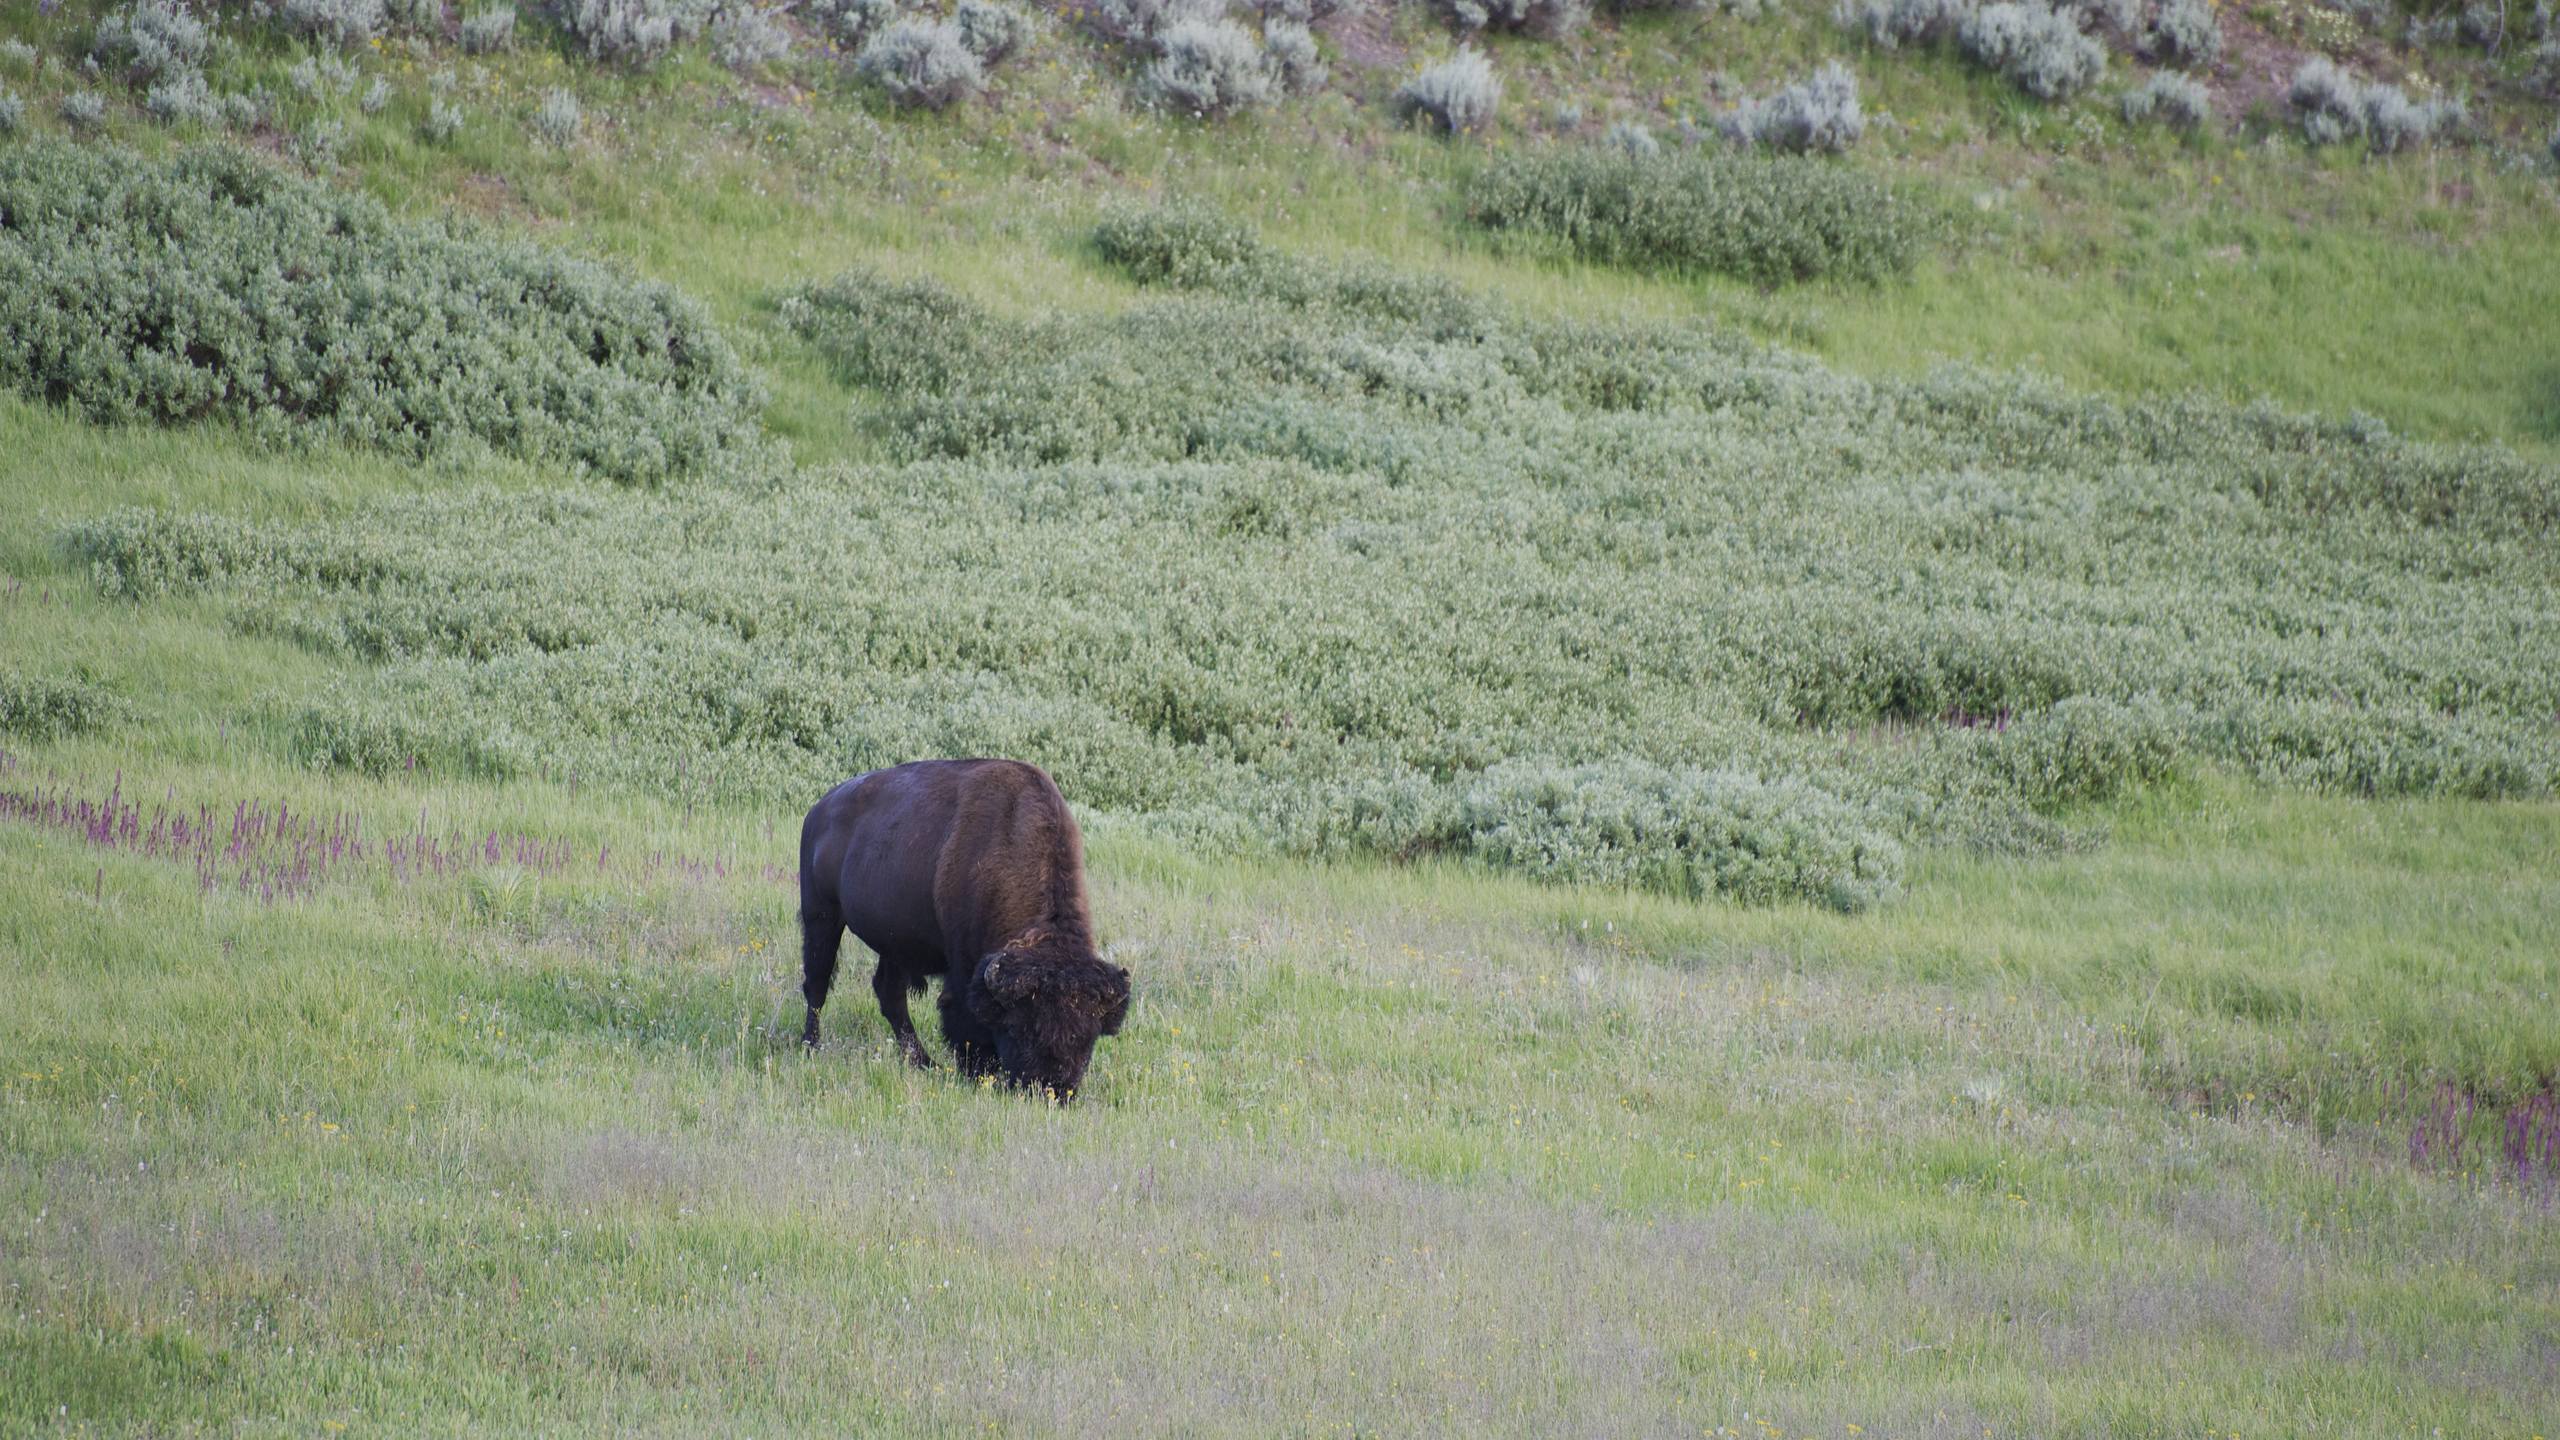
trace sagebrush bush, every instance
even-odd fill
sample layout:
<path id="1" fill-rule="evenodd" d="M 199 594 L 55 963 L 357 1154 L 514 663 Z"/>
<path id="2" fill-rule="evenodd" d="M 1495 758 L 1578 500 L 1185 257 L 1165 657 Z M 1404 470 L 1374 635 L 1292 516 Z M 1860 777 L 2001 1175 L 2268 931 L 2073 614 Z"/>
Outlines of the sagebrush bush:
<path id="1" fill-rule="evenodd" d="M 1830 275 L 1871 281 L 1907 267 L 1919 246 L 1918 224 L 1894 192 L 1862 174 L 1803 158 L 1701 153 L 1644 158 L 1602 149 L 1505 156 L 1481 171 L 1467 191 L 1467 213 L 1476 225 L 1548 238 L 1589 259 L 1639 268 L 1697 268 L 1768 282 Z"/>
<path id="2" fill-rule="evenodd" d="M 1977 10 L 1964 20 L 1958 31 L 1959 46 L 1973 61 L 1999 73 L 2026 92 L 2046 101 L 2071 98 L 2095 82 L 2105 71 L 2105 49 L 2096 39 L 2084 33 L 2073 13 L 2032 0 L 2021 3 L 1996 3 Z"/>
<path id="3" fill-rule="evenodd" d="M 228 420 L 281 440 L 301 429 L 416 456 L 464 443 L 643 483 L 688 473 L 753 443 L 758 395 L 743 366 L 698 311 L 671 292 L 538 247 L 392 219 L 376 202 L 288 176 L 228 147 L 187 152 L 167 162 L 98 155 L 57 143 L 0 154 L 0 331 L 0 385 L 110 423 Z"/>
<path id="4" fill-rule="evenodd" d="M 1722 129 L 1735 141 L 1795 154 L 1844 152 L 1862 137 L 1865 124 L 1856 76 L 1843 65 L 1830 61 L 1806 80 L 1792 84 L 1763 99 L 1745 102 L 1722 120 Z"/>
<path id="5" fill-rule="evenodd" d="M 467 54 L 482 55 L 505 51 L 512 46 L 519 14 L 512 5 L 500 4 L 473 10 L 462 19 L 459 35 L 462 48 Z"/>
<path id="6" fill-rule="evenodd" d="M 164 76 L 152 84 L 143 99 L 143 108 L 153 119 L 167 125 L 191 122 L 211 124 L 222 119 L 221 107 L 200 74 L 193 72 L 176 72 Z"/>
<path id="7" fill-rule="evenodd" d="M 269 0 L 272 23 L 289 35 L 344 49 L 364 45 L 382 33 L 389 19 L 382 0 Z"/>
<path id="8" fill-rule="evenodd" d="M 791 35 L 781 20 L 781 9 L 734 1 L 723 6 L 710 25 L 712 51 L 723 65 L 736 70 L 749 70 L 783 59 L 790 51 Z"/>
<path id="9" fill-rule="evenodd" d="M 1975 0 L 1840 0 L 1833 17 L 1840 25 L 1862 31 L 1878 46 L 1890 50 L 1906 46 L 1925 47 L 1952 40 L 1976 7 Z"/>
<path id="10" fill-rule="evenodd" d="M 2395 86 L 2359 78 L 2326 59 L 2314 57 L 2295 70 L 2287 97 L 2307 140 L 2317 146 L 2361 139 L 2377 152 L 2390 153 L 2427 142 L 2464 118 L 2460 102 L 2440 100 L 2417 105 Z"/>
<path id="11" fill-rule="evenodd" d="M 1157 36 L 1158 56 L 1143 72 L 1141 88 L 1153 103 L 1181 112 L 1213 119 L 1266 105 L 1278 97 L 1282 88 L 1274 67 L 1255 36 L 1234 21 L 1180 20 Z"/>
<path id="12" fill-rule="evenodd" d="M 421 124 L 421 132 L 426 139 L 435 144 L 446 144 L 458 137 L 466 122 L 466 112 L 459 106 L 440 97 L 430 99 L 428 111 Z"/>
<path id="13" fill-rule="evenodd" d="M 105 97 L 94 91 L 81 90 L 68 93 L 60 101 L 58 113 L 67 126 L 77 134 L 92 131 L 104 124 L 107 114 Z"/>
<path id="14" fill-rule="evenodd" d="M 584 123 L 584 111 L 574 92 L 565 88 L 555 88 L 547 92 L 542 102 L 532 114 L 530 122 L 535 134 L 546 143 L 557 149 L 573 148 L 581 136 Z"/>
<path id="15" fill-rule="evenodd" d="M 1612 123 L 1603 135 L 1600 143 L 1605 147 L 1640 157 L 1652 157 L 1661 154 L 1661 145 L 1650 129 L 1639 123 L 1622 120 Z"/>
<path id="16" fill-rule="evenodd" d="M 811 0 L 801 13 L 807 20 L 816 25 L 841 49 L 858 51 L 863 43 L 898 17 L 901 12 L 898 0 Z"/>
<path id="17" fill-rule="evenodd" d="M 1502 85 L 1489 60 L 1473 48 L 1463 48 L 1447 58 L 1423 67 L 1407 78 L 1391 96 L 1391 109 L 1400 121 L 1410 123 L 1417 118 L 1427 118 L 1439 132 L 1450 135 L 1475 133 L 1489 126 L 1500 104 Z"/>
<path id="18" fill-rule="evenodd" d="M 1557 39 L 1581 27 L 1589 17 L 1589 0 L 1436 0 L 1454 24 L 1463 31 L 1493 30 L 1515 32 L 1543 39 Z"/>
<path id="19" fill-rule="evenodd" d="M 25 104 L 24 99 L 4 87 L 0 87 L 0 137 L 14 136 L 23 128 L 25 121 Z"/>
<path id="20" fill-rule="evenodd" d="M 51 741 L 99 732 L 129 722 L 133 717 L 132 707 L 117 695 L 82 677 L 59 678 L 25 673 L 0 664 L 0 734 L 30 741 Z"/>
<path id="21" fill-rule="evenodd" d="M 960 0 L 951 17 L 963 44 L 983 66 L 992 69 L 1020 52 L 1033 36 L 1034 22 L 1029 14 L 999 0 Z"/>
<path id="22" fill-rule="evenodd" d="M 964 42 L 957 26 L 947 21 L 908 17 L 894 20 L 871 37 L 859 54 L 857 68 L 899 105 L 939 110 L 982 93 L 986 80 L 984 68 Z"/>
<path id="23" fill-rule="evenodd" d="M 2129 124 L 2156 122 L 2183 130 L 2199 128 L 2211 119 L 2210 94 L 2201 83 L 2173 71 L 2157 71 L 2141 85 L 2126 93 L 2121 103 L 2122 113 Z"/>
<path id="24" fill-rule="evenodd" d="M 2192 68 L 2212 65 L 2221 57 L 2223 41 L 2218 14 L 2210 0 L 2162 0 L 2144 35 L 2144 50 L 2158 62 Z"/>
<path id="25" fill-rule="evenodd" d="M 1324 84 L 1328 74 L 1312 32 L 1304 22 L 1284 17 L 1276 17 L 1265 20 L 1263 32 L 1264 46 L 1275 75 L 1283 89 L 1292 93 L 1310 93 Z"/>
<path id="26" fill-rule="evenodd" d="M 1157 37 L 1175 24 L 1190 21 L 1213 23 L 1228 18 L 1229 0 L 1095 0 L 1083 11 L 1087 25 L 1106 38 L 1135 46 L 1152 46 Z"/>
<path id="27" fill-rule="evenodd" d="M 93 33 L 90 56 L 98 65 L 139 88 L 165 76 L 195 75 L 205 60 L 213 34 L 207 23 L 179 0 L 132 0 L 102 17 Z"/>
<path id="28" fill-rule="evenodd" d="M 709 17 L 710 0 L 554 0 L 552 14 L 565 33 L 594 60 L 642 68 L 662 58 L 674 45 L 699 33 Z"/>
<path id="29" fill-rule="evenodd" d="M 0 40 L 0 63 L 18 71 L 33 74 L 42 63 L 42 56 L 35 46 L 19 38 L 12 37 Z"/>

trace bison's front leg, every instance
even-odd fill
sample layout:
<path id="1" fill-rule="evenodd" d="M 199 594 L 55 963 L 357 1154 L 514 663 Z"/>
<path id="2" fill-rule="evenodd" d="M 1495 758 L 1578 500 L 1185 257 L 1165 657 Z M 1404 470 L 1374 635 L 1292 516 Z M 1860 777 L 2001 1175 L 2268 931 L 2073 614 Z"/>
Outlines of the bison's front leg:
<path id="1" fill-rule="evenodd" d="M 952 992 L 953 987 L 946 983 L 939 1005 L 945 1038 L 954 1050 L 955 1062 L 963 1073 L 974 1079 L 993 1074 L 997 1067 L 997 1048 L 993 1030 L 969 1011 L 963 997 L 956 997 Z"/>
<path id="2" fill-rule="evenodd" d="M 884 955 L 874 972 L 873 987 L 880 1007 L 905 1058 L 914 1068 L 931 1069 L 935 1063 L 924 1046 L 910 1016 L 907 985 L 904 973 L 890 964 Z"/>

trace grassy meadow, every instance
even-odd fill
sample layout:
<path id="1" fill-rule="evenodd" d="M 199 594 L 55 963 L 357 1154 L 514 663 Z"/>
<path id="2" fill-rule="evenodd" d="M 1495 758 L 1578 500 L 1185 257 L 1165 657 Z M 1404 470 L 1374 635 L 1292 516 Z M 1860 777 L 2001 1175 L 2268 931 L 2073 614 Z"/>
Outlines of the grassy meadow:
<path id="1" fill-rule="evenodd" d="M 2544 1436 L 2560 1435 L 2560 551 L 2560 197 L 2525 59 L 2359 41 L 2359 64 L 2473 93 L 2464 142 L 2391 156 L 2303 146 L 2233 60 L 2213 134 L 2138 131 L 2101 90 L 2043 106 L 1938 53 L 1858 46 L 1817 9 L 1606 18 L 1555 41 L 1489 37 L 1507 96 L 1490 132 L 1446 141 L 1390 122 L 1387 92 L 1454 42 L 1422 8 L 1324 23 L 1328 84 L 1213 126 L 1140 104 L 1131 57 L 1052 14 L 979 102 L 906 114 L 817 42 L 735 74 L 693 43 L 648 68 L 596 65 L 529 7 L 511 47 L 472 56 L 432 25 L 337 50 L 232 19 L 201 65 L 216 91 L 262 95 L 254 125 L 153 121 L 135 87 L 81 69 L 102 3 L 0 17 L 0 80 L 26 104 L 0 151 L 0 371 L 49 355 L 0 413 L 0 1434 Z M 1099 936 L 1138 998 L 1066 1109 L 901 1066 L 861 984 L 840 985 L 822 1050 L 800 1047 L 795 826 L 827 780 L 902 758 L 977 748 L 1049 765 L 1085 820 Z M 1864 83 L 1872 128 L 1841 165 L 1890 189 L 1914 254 L 1880 279 L 1774 283 L 1594 262 L 1466 219 L 1488 170 L 1641 119 L 1664 137 L 1836 55 Z M 187 372 L 76 343 L 194 285 L 307 307 L 191 320 L 260 380 L 210 401 Z M 28 217 L 130 182 L 129 215 L 183 215 L 226 279 L 145 242 L 114 281 L 44 292 L 95 246 Z M 241 140 L 279 175 L 265 205 L 158 189 L 169 156 Z M 2235 45 L 2295 45 L 2298 14 L 2225 14 Z M 584 107 L 574 139 L 536 141 L 533 113 L 563 89 Z M 354 232 L 409 267 L 396 300 L 375 293 Z M 713 440 L 635 451 L 652 426 Z"/>

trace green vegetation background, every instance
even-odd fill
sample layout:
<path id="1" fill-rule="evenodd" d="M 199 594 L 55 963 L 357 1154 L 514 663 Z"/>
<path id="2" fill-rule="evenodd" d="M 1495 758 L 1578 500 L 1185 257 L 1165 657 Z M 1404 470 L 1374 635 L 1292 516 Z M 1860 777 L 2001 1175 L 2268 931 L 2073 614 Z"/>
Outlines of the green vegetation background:
<path id="1" fill-rule="evenodd" d="M 1144 1433 L 2547 1434 L 2560 1300 L 2549 1197 L 2500 1148 L 2560 1068 L 2560 815 L 2548 800 L 2338 799 L 2195 771 L 2073 818 L 2106 842 L 2056 859 L 1920 852 L 1896 901 L 1860 916 L 1539 885 L 1449 863 L 1303 865 L 1223 858 L 1105 821 L 1093 834 L 1097 911 L 1142 1000 L 1069 1113 L 905 1072 L 854 1014 L 822 1054 L 798 1053 L 788 808 L 542 779 L 316 772 L 297 763 L 296 709 L 346 685 L 347 658 L 241 621 L 237 597 L 113 598 L 57 537 L 128 504 L 274 526 L 335 525 L 475 484 L 511 503 L 564 477 L 497 457 L 424 467 L 356 448 L 271 449 L 224 429 L 112 429 L 17 398 L 0 402 L 11 526 L 0 540 L 0 652 L 15 716 L 0 793 L 126 801 L 232 824 L 253 803 L 432 841 L 445 866 L 370 860 L 284 899 L 58 826 L 1 822 L 0 1428 L 16 1434 L 504 1430 Z M 430 62 L 387 52 L 390 106 L 350 122 L 334 175 L 411 217 L 464 209 L 696 295 L 770 391 L 765 423 L 806 463 L 887 459 L 825 355 L 782 325 L 781 293 L 856 265 L 937 278 L 1001 315 L 1121 311 L 1138 295 L 1089 249 L 1103 202 L 1132 194 L 1204 196 L 1289 253 L 1432 270 L 1533 318 L 1717 321 L 1877 376 L 1957 359 L 2128 396 L 2205 391 L 2551 457 L 2560 415 L 2553 183 L 2483 146 L 2377 162 L 2241 136 L 2193 143 L 2122 131 L 2106 108 L 2026 109 L 1935 57 L 1851 55 L 1893 126 L 1853 163 L 1914 184 L 1959 217 L 1949 249 L 1890 286 L 1780 288 L 1599 270 L 1470 238 L 1456 199 L 1491 150 L 1532 144 L 1552 104 L 1705 115 L 1711 68 L 1759 89 L 1842 43 L 1814 14 L 1646 21 L 1495 52 L 1515 81 L 1498 137 L 1451 146 L 1380 124 L 1380 75 L 1214 132 L 1131 110 L 1109 56 L 1059 41 L 978 108 L 891 117 L 822 65 L 745 84 L 691 55 L 643 76 L 594 72 L 535 40 L 469 74 L 473 119 L 450 148 L 418 138 Z M 565 152 L 526 144 L 523 117 L 561 84 L 585 98 L 588 136 Z M 78 9 L 8 26 L 61 52 Z M 123 111 L 103 141 L 155 150 L 169 138 Z M 2519 614 L 2548 610 L 2547 570 L 2519 582 Z M 41 101 L 60 70 L 9 82 Z"/>

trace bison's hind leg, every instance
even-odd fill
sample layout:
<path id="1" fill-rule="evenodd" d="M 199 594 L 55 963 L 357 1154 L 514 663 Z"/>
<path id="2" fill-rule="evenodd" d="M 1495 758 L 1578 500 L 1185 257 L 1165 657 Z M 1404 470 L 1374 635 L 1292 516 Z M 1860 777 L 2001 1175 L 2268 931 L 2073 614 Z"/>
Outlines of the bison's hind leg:
<path id="1" fill-rule="evenodd" d="M 835 977 L 844 933 L 844 919 L 834 912 L 804 908 L 800 916 L 804 941 L 803 990 L 806 1012 L 803 1040 L 806 1046 L 814 1048 L 820 1044 L 820 1015 Z"/>

